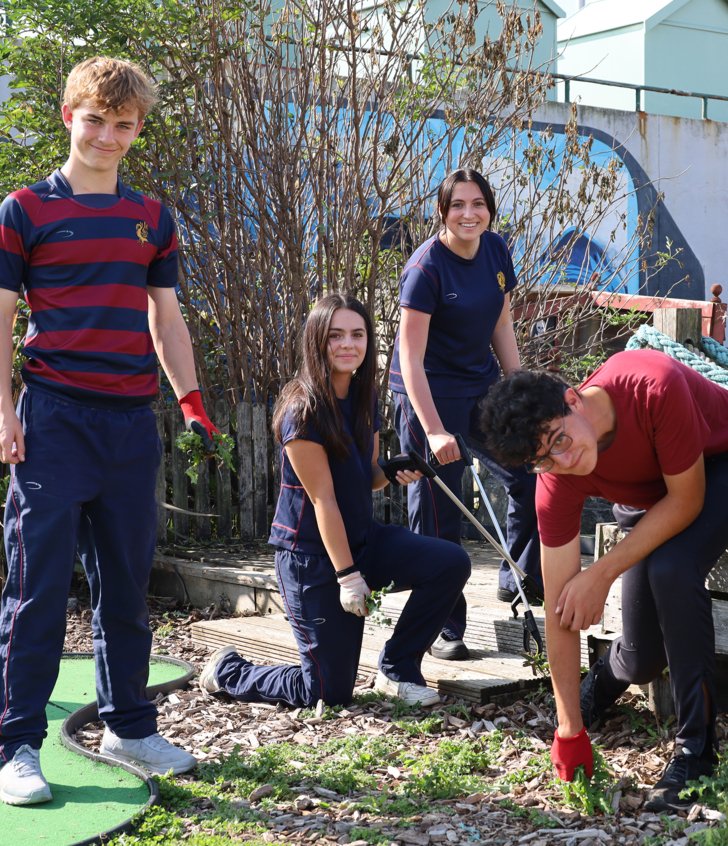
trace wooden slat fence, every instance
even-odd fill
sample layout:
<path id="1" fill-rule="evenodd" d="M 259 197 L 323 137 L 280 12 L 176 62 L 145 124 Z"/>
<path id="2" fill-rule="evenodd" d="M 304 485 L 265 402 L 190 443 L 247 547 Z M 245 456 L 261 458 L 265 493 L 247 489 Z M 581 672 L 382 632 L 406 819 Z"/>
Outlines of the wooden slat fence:
<path id="1" fill-rule="evenodd" d="M 197 483 L 193 484 L 185 471 L 188 465 L 187 457 L 174 444 L 183 427 L 183 420 L 177 408 L 157 410 L 158 429 L 163 447 L 162 459 L 157 484 L 157 501 L 196 513 L 190 514 L 166 508 L 160 503 L 158 521 L 159 544 L 196 541 L 267 538 L 269 526 L 269 509 L 272 503 L 274 451 L 264 406 L 241 401 L 232 411 L 223 400 L 216 402 L 211 418 L 222 432 L 235 438 L 234 468 L 221 467 L 214 461 L 208 461 L 201 469 Z"/>
<path id="2" fill-rule="evenodd" d="M 205 516 L 194 516 L 160 506 L 158 512 L 158 536 L 160 545 L 217 540 L 267 539 L 280 483 L 280 448 L 273 440 L 265 405 L 240 402 L 231 410 L 222 399 L 215 405 L 212 418 L 221 431 L 233 435 L 236 443 L 234 470 L 219 467 L 211 460 L 201 471 L 195 486 L 186 474 L 187 458 L 173 444 L 183 428 L 183 420 L 177 408 L 157 411 L 158 429 L 163 446 L 163 455 L 157 485 L 157 501 Z M 406 524 L 406 490 L 398 486 L 389 486 L 384 491 L 374 493 L 374 517 L 383 523 Z M 380 435 L 381 451 L 387 455 L 397 454 L 399 448 L 393 429 L 383 429 Z M 472 478 L 466 473 L 463 479 L 463 498 L 470 508 L 474 505 Z M 480 506 L 477 514 L 486 524 L 490 521 Z"/>

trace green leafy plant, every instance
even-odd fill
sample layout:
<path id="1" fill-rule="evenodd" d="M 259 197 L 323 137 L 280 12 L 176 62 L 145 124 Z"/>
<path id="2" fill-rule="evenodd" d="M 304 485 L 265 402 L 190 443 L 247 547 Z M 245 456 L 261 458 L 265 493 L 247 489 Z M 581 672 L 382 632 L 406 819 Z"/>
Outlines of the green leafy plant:
<path id="1" fill-rule="evenodd" d="M 728 761 L 721 756 L 717 767 L 712 777 L 702 776 L 696 781 L 690 782 L 688 787 L 680 793 L 683 798 L 691 797 L 702 804 L 719 810 L 724 813 L 728 812 Z"/>
<path id="2" fill-rule="evenodd" d="M 366 604 L 368 612 L 368 620 L 375 625 L 382 626 L 388 626 L 392 624 L 392 620 L 381 609 L 382 598 L 394 589 L 394 582 L 391 583 L 379 590 L 373 590 L 366 599 Z"/>
<path id="3" fill-rule="evenodd" d="M 609 815 L 613 814 L 612 801 L 612 795 L 614 791 L 614 780 L 607 767 L 604 757 L 598 750 L 594 748 L 594 766 L 592 778 L 588 779 L 582 767 L 577 768 L 574 780 L 570 782 L 556 780 L 562 791 L 565 804 L 569 807 L 583 814 L 590 816 L 600 812 Z"/>
<path id="4" fill-rule="evenodd" d="M 442 739 L 432 752 L 414 758 L 403 755 L 402 762 L 409 772 L 409 777 L 404 788 L 406 794 L 419 796 L 425 795 L 433 799 L 447 799 L 485 789 L 487 782 L 485 776 L 496 758 L 483 740 L 458 740 Z"/>
<path id="5" fill-rule="evenodd" d="M 219 468 L 224 466 L 231 470 L 234 469 L 233 457 L 234 439 L 229 435 L 217 432 L 213 433 L 212 438 L 214 446 L 214 452 L 210 453 L 205 449 L 202 437 L 197 433 L 190 431 L 184 431 L 176 439 L 176 447 L 188 457 L 189 465 L 185 472 L 194 484 L 198 483 L 200 469 L 205 461 L 214 458 Z"/>
<path id="6" fill-rule="evenodd" d="M 550 669 L 548 659 L 546 653 L 542 651 L 534 653 L 526 652 L 521 653 L 524 658 L 524 666 L 530 666 L 535 676 L 545 678 L 550 677 Z"/>

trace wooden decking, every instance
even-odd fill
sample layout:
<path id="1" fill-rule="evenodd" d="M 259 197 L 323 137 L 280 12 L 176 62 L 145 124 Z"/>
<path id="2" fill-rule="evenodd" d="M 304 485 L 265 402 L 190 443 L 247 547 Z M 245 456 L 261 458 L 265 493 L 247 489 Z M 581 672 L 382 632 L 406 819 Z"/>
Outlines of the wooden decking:
<path id="1" fill-rule="evenodd" d="M 427 682 L 442 693 L 481 703 L 517 695 L 538 682 L 530 664 L 524 660 L 522 618 L 513 619 L 510 607 L 496 599 L 498 559 L 480 543 L 465 542 L 473 564 L 473 572 L 465 592 L 468 603 L 468 629 L 465 638 L 471 652 L 471 660 L 454 662 L 425 657 L 422 667 Z M 192 627 L 194 641 L 212 648 L 231 643 L 248 659 L 270 663 L 297 663 L 298 655 L 294 638 L 283 614 L 276 610 L 272 613 L 256 616 L 241 616 L 197 622 Z M 267 608 L 279 609 L 272 557 L 258 555 L 248 571 L 245 560 L 238 562 L 238 580 L 249 581 L 253 592 L 265 591 L 271 594 L 263 603 Z M 367 622 L 359 670 L 363 677 L 376 672 L 378 656 L 392 626 L 378 626 Z M 409 594 L 405 593 L 385 595 L 381 610 L 395 622 Z M 534 614 L 543 634 L 543 608 L 534 608 Z M 582 663 L 587 664 L 586 637 L 582 635 Z M 217 566 L 230 567 L 229 559 L 223 566 L 219 561 Z M 208 560 L 207 567 L 216 566 Z"/>

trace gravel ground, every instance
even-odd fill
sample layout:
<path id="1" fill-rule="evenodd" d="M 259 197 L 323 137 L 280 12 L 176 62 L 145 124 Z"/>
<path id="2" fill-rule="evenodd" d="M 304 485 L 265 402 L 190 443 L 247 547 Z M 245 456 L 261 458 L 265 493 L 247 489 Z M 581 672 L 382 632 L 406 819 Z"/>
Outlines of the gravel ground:
<path id="1" fill-rule="evenodd" d="M 725 826 L 722 815 L 706 806 L 694 805 L 689 814 L 670 816 L 644 812 L 645 788 L 658 779 L 672 751 L 669 727 L 659 727 L 639 695 L 592 736 L 619 780 L 611 815 L 585 816 L 565 809 L 561 792 L 546 775 L 510 788 L 509 794 L 476 794 L 456 800 L 433 801 L 430 812 L 411 819 L 413 825 L 405 831 L 394 826 L 395 820 L 372 817 L 348 808 L 345 799 L 317 786 L 286 803 L 279 803 L 271 813 L 269 830 L 263 838 L 272 843 L 354 844 L 367 846 L 367 842 L 354 840 L 347 833 L 354 828 L 376 830 L 393 844 L 465 844 L 469 843 L 586 846 L 593 844 L 689 844 L 688 835 L 706 827 Z M 394 731 L 391 703 L 379 701 L 344 709 L 336 718 L 323 720 L 306 712 L 266 705 L 233 703 L 209 697 L 194 685 L 158 699 L 160 733 L 193 753 L 203 763 L 230 752 L 237 745 L 244 751 L 282 740 L 315 746 L 332 737 L 363 733 L 380 736 Z M 515 730 L 529 732 L 536 750 L 548 748 L 553 731 L 553 708 L 551 695 L 545 692 L 505 705 L 463 706 L 456 715 L 442 711 L 444 727 L 437 737 L 408 737 L 406 744 L 432 746 L 444 737 L 474 738 L 497 727 L 508 733 Z M 154 651 L 187 660 L 200 670 L 210 651 L 191 642 L 190 623 L 208 616 L 204 611 L 172 612 L 169 605 L 153 604 Z M 90 611 L 82 588 L 69 603 L 66 651 L 91 651 Z M 530 757 L 506 741 L 493 776 L 498 779 L 511 772 L 522 770 Z M 80 731 L 78 739 L 94 749 L 100 741 L 101 724 L 93 724 Z M 382 767 L 382 789 L 402 776 L 392 767 Z M 264 784 L 240 803 L 253 806 L 269 790 Z M 719 721 L 719 735 L 724 743 L 728 725 L 723 715 Z M 506 797 L 516 808 L 508 812 L 498 803 Z M 374 678 L 362 678 L 361 690 L 371 687 Z"/>

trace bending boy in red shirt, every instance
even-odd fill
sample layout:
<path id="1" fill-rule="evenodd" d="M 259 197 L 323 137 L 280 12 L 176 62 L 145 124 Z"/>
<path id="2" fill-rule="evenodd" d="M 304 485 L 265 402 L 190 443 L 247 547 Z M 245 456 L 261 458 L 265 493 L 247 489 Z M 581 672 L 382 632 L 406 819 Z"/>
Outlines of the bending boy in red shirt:
<path id="1" fill-rule="evenodd" d="M 548 649 L 558 720 L 551 756 L 560 778 L 571 780 L 579 764 L 591 775 L 592 749 L 586 731 L 632 683 L 646 684 L 668 667 L 677 717 L 675 754 L 650 794 L 647 809 L 685 808 L 692 800 L 679 797 L 687 782 L 712 773 L 716 759 L 713 619 L 705 578 L 728 545 L 728 521 L 724 518 L 728 491 L 728 391 L 660 352 L 645 350 L 615 354 L 576 390 L 551 373 L 518 372 L 492 388 L 482 409 L 482 429 L 488 433 L 488 447 L 503 463 L 529 463 L 538 476 L 536 503 L 542 547 Z M 579 542 L 582 505 L 589 495 L 614 501 L 614 515 L 627 536 L 597 562 L 581 572 Z M 622 575 L 622 633 L 579 685 L 579 631 L 600 621 L 609 588 Z"/>

